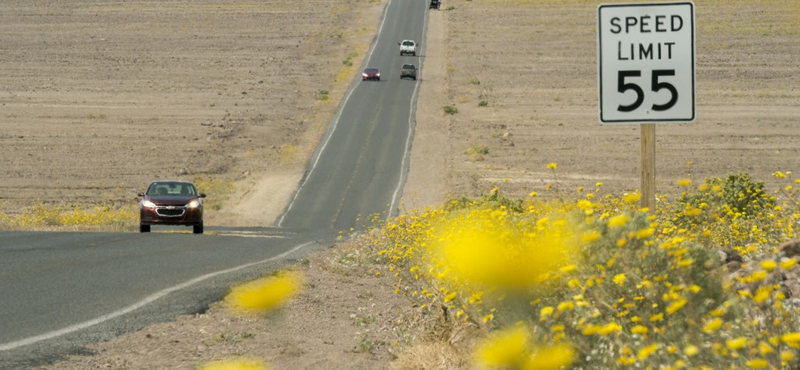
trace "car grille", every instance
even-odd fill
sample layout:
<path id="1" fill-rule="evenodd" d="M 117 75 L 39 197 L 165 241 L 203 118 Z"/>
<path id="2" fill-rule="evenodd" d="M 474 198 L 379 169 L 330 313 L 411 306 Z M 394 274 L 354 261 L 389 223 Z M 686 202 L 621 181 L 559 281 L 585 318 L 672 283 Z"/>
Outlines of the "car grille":
<path id="1" fill-rule="evenodd" d="M 165 217 L 180 217 L 184 215 L 185 211 L 185 207 L 172 207 L 168 208 L 162 207 L 160 207 L 156 209 L 156 213 L 160 216 Z"/>

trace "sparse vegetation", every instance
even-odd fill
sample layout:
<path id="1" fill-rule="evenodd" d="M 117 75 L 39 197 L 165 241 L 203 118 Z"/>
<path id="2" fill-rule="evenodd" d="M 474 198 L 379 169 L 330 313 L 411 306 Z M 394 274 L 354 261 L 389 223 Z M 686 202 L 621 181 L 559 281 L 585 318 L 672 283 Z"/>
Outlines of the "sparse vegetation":
<path id="1" fill-rule="evenodd" d="M 480 85 L 480 81 L 475 77 L 472 77 L 466 82 L 470 85 Z"/>
<path id="2" fill-rule="evenodd" d="M 458 113 L 458 109 L 456 106 L 452 105 L 448 105 L 446 106 L 442 106 L 442 109 L 445 114 L 450 115 L 454 115 Z"/>
<path id="3" fill-rule="evenodd" d="M 320 90 L 317 95 L 317 99 L 321 101 L 325 101 L 329 99 L 330 97 L 329 91 L 327 90 Z"/>
<path id="4" fill-rule="evenodd" d="M 488 106 L 488 101 L 486 100 L 480 100 L 478 104 L 479 107 L 484 107 Z"/>
<path id="5" fill-rule="evenodd" d="M 469 155 L 470 160 L 478 162 L 484 160 L 485 158 L 484 156 L 489 154 L 489 147 L 485 145 L 479 145 L 470 148 L 466 150 L 465 154 Z"/>
<path id="6" fill-rule="evenodd" d="M 358 53 L 354 51 L 355 52 L 350 52 L 347 56 L 345 60 L 342 61 L 343 65 L 348 66 L 353 66 L 353 59 L 357 57 L 358 57 L 359 54 Z"/>

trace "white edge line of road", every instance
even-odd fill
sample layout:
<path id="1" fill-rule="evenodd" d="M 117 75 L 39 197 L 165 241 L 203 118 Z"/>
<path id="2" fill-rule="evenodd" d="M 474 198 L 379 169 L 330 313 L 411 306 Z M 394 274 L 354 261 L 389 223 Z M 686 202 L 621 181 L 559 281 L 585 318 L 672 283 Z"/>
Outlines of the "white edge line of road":
<path id="1" fill-rule="evenodd" d="M 326 148 L 338 126 L 343 109 L 347 104 L 353 92 L 360 82 L 356 77 L 356 81 L 349 90 L 339 109 L 334 118 L 332 129 L 328 133 L 323 144 L 316 153 L 316 156 L 312 165 L 304 177 L 294 194 L 291 201 L 281 216 L 277 223 L 278 227 L 282 226 L 285 217 L 292 208 L 300 192 L 307 182 L 314 170 L 315 170 L 325 148 Z M 368 54 L 362 64 L 368 65 L 375 49 L 380 39 L 392 0 L 389 0 L 385 8 L 384 12 L 376 38 L 372 45 Z"/>
<path id="2" fill-rule="evenodd" d="M 164 289 L 153 294 L 136 303 L 124 308 L 99 317 L 94 319 L 66 327 L 62 329 L 53 331 L 35 336 L 8 343 L 0 344 L 0 351 L 7 351 L 57 337 L 90 327 L 129 313 L 145 306 L 173 292 L 183 289 L 210 278 L 244 269 L 256 265 L 273 261 L 287 256 L 308 245 L 315 243 L 315 241 L 311 241 L 297 246 L 276 256 L 261 261 L 250 263 L 200 276 L 178 285 Z"/>
<path id="3" fill-rule="evenodd" d="M 389 209 L 389 216 L 394 215 L 396 205 L 399 200 L 402 189 L 406 179 L 407 173 L 406 169 L 409 165 L 412 143 L 414 135 L 416 103 L 418 97 L 418 93 L 421 81 L 417 79 L 409 108 L 408 132 L 403 160 L 401 164 L 401 171 L 397 186 L 392 197 L 392 202 Z M 426 8 L 424 19 L 423 31 L 424 33 L 424 41 L 422 53 L 427 49 L 427 31 L 429 10 Z M 422 64 L 422 60 L 419 59 L 420 68 L 419 69 L 421 78 Z"/>

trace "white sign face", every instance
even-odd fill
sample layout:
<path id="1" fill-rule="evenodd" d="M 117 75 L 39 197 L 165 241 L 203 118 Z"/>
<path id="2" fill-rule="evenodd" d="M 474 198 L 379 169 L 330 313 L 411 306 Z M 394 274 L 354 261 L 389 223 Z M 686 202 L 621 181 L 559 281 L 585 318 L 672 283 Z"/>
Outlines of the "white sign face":
<path id="1" fill-rule="evenodd" d="M 695 120 L 695 38 L 694 5 L 691 1 L 671 3 L 606 4 L 598 7 L 598 60 L 600 124 L 659 122 L 686 122 Z"/>

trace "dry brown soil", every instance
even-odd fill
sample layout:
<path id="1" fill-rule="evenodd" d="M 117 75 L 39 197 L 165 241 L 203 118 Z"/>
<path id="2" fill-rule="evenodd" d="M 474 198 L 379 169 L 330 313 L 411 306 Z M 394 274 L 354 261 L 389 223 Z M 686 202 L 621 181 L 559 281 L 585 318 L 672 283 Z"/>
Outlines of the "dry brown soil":
<path id="1" fill-rule="evenodd" d="M 350 52 L 359 50 L 356 67 L 374 33 L 384 2 L 336 1 L 247 3 L 214 1 L 73 2 L 16 0 L 0 3 L 0 156 L 0 204 L 5 212 L 37 202 L 91 204 L 99 200 L 122 203 L 154 177 L 215 177 L 236 183 L 237 194 L 213 216 L 217 224 L 268 225 L 283 205 L 355 70 L 341 64 Z M 639 126 L 600 126 L 597 116 L 596 13 L 599 2 L 580 0 L 449 0 L 430 15 L 411 167 L 403 205 L 407 209 L 435 204 L 451 196 L 481 194 L 498 182 L 503 191 L 522 196 L 550 185 L 567 191 L 601 182 L 609 190 L 630 190 L 639 187 Z M 793 0 L 697 0 L 697 122 L 657 125 L 657 192 L 674 194 L 677 179 L 696 180 L 744 170 L 774 186 L 773 171 L 800 171 L 800 2 Z M 216 305 L 207 314 L 181 318 L 91 347 L 96 355 L 74 357 L 47 369 L 191 369 L 206 360 L 240 354 L 265 358 L 276 369 L 383 369 L 392 364 L 424 369 L 391 361 L 418 336 L 420 326 L 407 324 L 410 303 L 392 298 L 386 281 L 374 276 L 375 266 L 352 266 L 348 273 L 330 266 L 350 252 L 341 247 L 311 258 L 305 269 L 311 281 L 301 297 L 279 315 L 268 319 L 239 317 Z M 445 350 L 436 349 L 427 355 L 429 368 L 461 368 Z M 273 206 L 257 215 L 241 205 L 257 200 Z M 456 105 L 459 114 L 443 115 L 444 105 Z M 319 100 L 320 90 L 330 91 L 329 100 Z M 477 154 L 470 149 L 484 146 L 489 153 Z M 557 172 L 545 170 L 550 162 L 558 163 Z"/>

